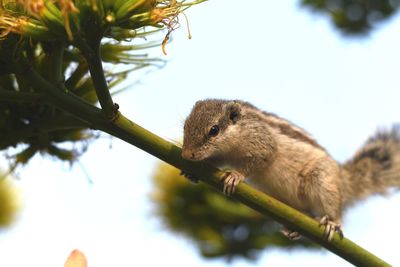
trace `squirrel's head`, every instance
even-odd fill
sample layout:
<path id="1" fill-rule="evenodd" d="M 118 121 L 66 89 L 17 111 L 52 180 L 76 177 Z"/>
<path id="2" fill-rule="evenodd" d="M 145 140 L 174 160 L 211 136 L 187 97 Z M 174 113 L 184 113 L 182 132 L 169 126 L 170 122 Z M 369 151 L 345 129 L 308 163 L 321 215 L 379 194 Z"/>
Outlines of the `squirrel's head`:
<path id="1" fill-rule="evenodd" d="M 239 101 L 233 101 L 210 99 L 196 102 L 191 112 L 185 121 L 184 128 L 184 137 L 182 151 L 182 157 L 189 160 L 196 161 L 217 157 L 231 151 L 235 146 L 234 142 L 241 142 L 239 132 L 239 128 L 236 127 L 241 118 L 241 105 Z"/>

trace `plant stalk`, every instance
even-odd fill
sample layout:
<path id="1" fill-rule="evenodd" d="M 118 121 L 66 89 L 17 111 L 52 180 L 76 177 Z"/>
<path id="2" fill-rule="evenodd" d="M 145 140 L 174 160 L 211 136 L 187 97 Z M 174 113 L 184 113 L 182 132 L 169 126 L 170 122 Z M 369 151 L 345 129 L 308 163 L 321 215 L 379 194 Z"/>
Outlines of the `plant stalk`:
<path id="1" fill-rule="evenodd" d="M 85 59 L 87 63 L 96 93 L 98 99 L 103 111 L 108 119 L 111 120 L 115 117 L 115 110 L 114 105 L 107 83 L 104 73 L 101 57 L 100 46 L 100 40 L 93 40 L 90 44 L 80 36 L 75 37 L 77 45 Z"/>

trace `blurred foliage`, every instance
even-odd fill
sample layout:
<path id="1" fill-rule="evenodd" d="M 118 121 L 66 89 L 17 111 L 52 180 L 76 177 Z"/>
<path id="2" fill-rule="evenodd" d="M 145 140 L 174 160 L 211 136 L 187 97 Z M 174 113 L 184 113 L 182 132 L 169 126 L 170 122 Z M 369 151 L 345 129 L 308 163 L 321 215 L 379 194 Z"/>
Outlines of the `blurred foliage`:
<path id="1" fill-rule="evenodd" d="M 179 174 L 179 170 L 162 162 L 158 167 L 153 178 L 155 186 L 151 196 L 155 205 L 156 213 L 167 227 L 174 232 L 182 234 L 194 242 L 203 256 L 210 258 L 223 257 L 229 260 L 239 256 L 254 260 L 259 252 L 266 248 L 291 248 L 300 247 L 317 248 L 304 239 L 294 242 L 289 240 L 278 231 L 283 227 L 241 203 L 226 197 L 212 188 L 202 183 L 195 185 Z"/>
<path id="2" fill-rule="evenodd" d="M 20 208 L 20 204 L 19 193 L 14 182 L 15 181 L 8 177 L 4 177 L 3 178 L 4 174 L 0 172 L 0 229 L 11 226 L 15 220 Z"/>
<path id="3" fill-rule="evenodd" d="M 23 75 L 11 74 L 3 74 L 0 78 L 0 89 L 19 93 L 23 98 L 24 94 L 32 99 L 18 101 L 0 102 L 0 150 L 15 147 L 19 144 L 25 144 L 19 147 L 19 152 L 12 156 L 13 164 L 25 164 L 38 152 L 45 153 L 62 160 L 74 162 L 80 154 L 85 151 L 89 141 L 97 136 L 83 124 L 78 122 L 67 113 L 43 101 L 45 96 L 37 95 Z M 98 102 L 92 81 L 88 73 L 88 67 L 85 61 L 76 48 L 70 47 L 65 49 L 63 63 L 63 76 L 68 77 L 65 82 L 66 89 L 87 102 L 93 104 Z M 51 62 L 53 54 L 52 46 L 46 43 L 35 42 L 31 40 L 25 42 L 21 40 L 18 47 L 27 53 L 31 53 L 29 62 L 42 72 L 44 76 L 49 73 L 52 66 Z M 111 90 L 127 77 L 127 71 L 114 74 L 107 70 L 105 74 Z M 114 47 L 106 42 L 102 47 L 105 55 L 114 53 Z M 115 53 L 113 58 L 117 59 L 119 54 Z M 70 143 L 69 147 L 65 146 L 66 141 Z"/>
<path id="4" fill-rule="evenodd" d="M 18 147 L 19 152 L 11 157 L 14 161 L 13 164 L 25 164 L 38 152 L 47 153 L 60 159 L 73 162 L 80 153 L 85 150 L 83 146 L 80 152 L 75 147 L 70 149 L 59 147 L 58 145 L 68 141 L 72 142 L 85 141 L 92 139 L 95 136 L 78 124 L 74 127 L 72 124 L 69 128 L 67 125 L 70 118 L 68 114 L 45 103 L 32 101 L 32 103 L 4 102 L 0 102 L 0 149 L 6 149 L 10 147 L 15 147 L 19 144 L 25 144 Z M 0 77 L 0 90 L 7 90 L 17 92 L 30 92 L 31 88 L 23 88 L 23 77 L 17 77 L 11 73 Z M 96 98 L 90 82 L 87 77 L 73 90 L 94 103 Z M 44 62 L 38 62 L 38 65 L 47 64 Z"/>
<path id="5" fill-rule="evenodd" d="M 388 19 L 398 11 L 400 4 L 400 0 L 302 0 L 301 2 L 303 6 L 311 8 L 312 10 L 329 16 L 336 28 L 347 35 L 360 35 L 369 33 L 372 30 L 378 25 Z"/>
<path id="6" fill-rule="evenodd" d="M 100 51 L 104 72 L 104 77 L 111 91 L 133 71 L 149 66 L 162 66 L 164 61 L 157 58 L 151 58 L 145 53 L 137 51 L 163 45 L 163 52 L 171 32 L 179 26 L 178 15 L 192 5 L 203 1 L 147 0 L 0 0 L 0 150 L 4 151 L 11 148 L 11 168 L 26 163 L 37 153 L 47 154 L 62 160 L 74 162 L 96 136 L 90 129 L 90 125 L 53 106 L 50 99 L 42 93 L 35 90 L 21 72 L 15 62 L 22 61 L 34 69 L 47 81 L 85 102 L 95 105 L 98 101 L 85 55 L 90 55 L 89 50 Z M 158 35 L 164 27 L 168 30 L 163 41 Z"/>

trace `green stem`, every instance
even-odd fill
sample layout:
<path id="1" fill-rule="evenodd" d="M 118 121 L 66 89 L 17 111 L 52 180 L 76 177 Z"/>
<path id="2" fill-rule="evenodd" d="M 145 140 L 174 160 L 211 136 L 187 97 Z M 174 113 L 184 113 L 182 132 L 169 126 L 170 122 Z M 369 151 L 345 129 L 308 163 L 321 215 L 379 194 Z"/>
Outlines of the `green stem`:
<path id="1" fill-rule="evenodd" d="M 242 182 L 237 188 L 234 197 L 249 206 L 263 214 L 267 215 L 291 229 L 295 229 L 305 236 L 357 266 L 390 266 L 390 265 L 346 238 L 341 239 L 338 234 L 335 234 L 333 239 L 329 242 L 324 238 L 324 230 L 317 221 L 275 199 L 259 191 Z M 150 132 L 121 115 L 112 123 L 103 124 L 100 129 L 129 143 L 186 172 L 194 174 L 208 184 L 221 190 L 222 186 L 221 179 L 223 172 L 202 163 L 191 162 L 184 160 L 181 156 L 181 149 L 156 135 Z"/>
<path id="2" fill-rule="evenodd" d="M 235 198 L 263 214 L 267 215 L 284 225 L 299 232 L 303 235 L 309 238 L 355 265 L 360 266 L 390 266 L 390 265 L 346 238 L 341 239 L 336 233 L 333 238 L 329 243 L 324 237 L 324 230 L 317 221 L 275 199 L 255 189 L 242 182 L 238 187 L 234 195 Z M 222 186 L 221 179 L 223 172 L 201 163 L 190 162 L 181 158 L 181 149 L 165 140 L 137 125 L 121 115 L 112 123 L 108 123 L 101 126 L 100 129 L 129 143 L 186 172 L 194 174 L 208 184 L 221 190 Z"/>
<path id="3" fill-rule="evenodd" d="M 106 118 L 100 110 L 83 102 L 72 95 L 57 89 L 51 84 L 45 80 L 30 67 L 24 74 L 32 83 L 32 85 L 36 90 L 45 92 L 52 98 L 54 105 L 68 112 L 84 121 L 89 122 L 92 127 L 102 130 L 131 144 L 180 169 L 187 173 L 194 174 L 208 184 L 221 190 L 222 186 L 221 179 L 224 173 L 203 163 L 187 161 L 181 157 L 181 149 L 175 145 L 148 131 L 118 113 L 113 122 Z M 237 188 L 234 197 L 256 210 L 275 219 L 282 224 L 301 233 L 303 235 L 311 239 L 355 265 L 360 266 L 390 266 L 390 265 L 359 246 L 346 238 L 341 239 L 336 233 L 329 243 L 324 236 L 324 229 L 319 226 L 318 222 L 296 210 L 267 195 L 266 195 L 244 183 L 240 183 Z"/>
<path id="4" fill-rule="evenodd" d="M 48 102 L 48 98 L 45 94 L 39 93 L 35 93 L 19 92 L 8 90 L 4 90 L 0 89 L 0 102 L 8 102 L 25 103 L 29 103 L 41 101 L 46 102 Z"/>
<path id="5" fill-rule="evenodd" d="M 50 78 L 49 80 L 54 84 L 59 85 L 63 84 L 64 80 L 63 69 L 63 59 L 64 55 L 65 43 L 61 41 L 57 41 L 52 43 L 51 51 L 50 56 L 52 56 L 51 64 L 49 72 L 50 74 Z"/>
<path id="6" fill-rule="evenodd" d="M 114 104 L 107 84 L 102 65 L 100 50 L 100 39 L 92 41 L 90 45 L 82 38 L 76 35 L 75 39 L 76 39 L 77 46 L 86 60 L 96 93 L 97 97 L 102 108 L 108 119 L 112 120 L 115 114 L 114 109 Z"/>
<path id="7" fill-rule="evenodd" d="M 81 62 L 79 62 L 78 66 L 76 69 L 66 81 L 65 84 L 65 85 L 67 89 L 72 91 L 75 90 L 79 82 L 84 76 L 87 72 L 88 68 L 86 60 Z"/>

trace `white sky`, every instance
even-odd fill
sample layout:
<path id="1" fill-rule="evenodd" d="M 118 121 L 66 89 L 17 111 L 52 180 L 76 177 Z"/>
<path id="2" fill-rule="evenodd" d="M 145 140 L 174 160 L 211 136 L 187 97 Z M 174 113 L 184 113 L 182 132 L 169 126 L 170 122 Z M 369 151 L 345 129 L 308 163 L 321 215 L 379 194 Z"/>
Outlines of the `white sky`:
<path id="1" fill-rule="evenodd" d="M 400 108 L 399 102 L 400 36 L 398 32 L 400 21 L 398 16 L 366 39 L 345 39 L 335 32 L 325 18 L 313 15 L 299 8 L 296 1 L 254 1 L 221 0 L 208 2 L 187 11 L 194 39 L 187 40 L 184 24 L 174 35 L 174 41 L 167 46 L 169 64 L 164 69 L 142 76 L 141 82 L 115 98 L 125 115 L 150 130 L 168 139 L 180 139 L 183 121 L 195 101 L 208 97 L 248 100 L 263 109 L 279 114 L 306 129 L 340 161 L 350 158 L 355 151 L 378 126 L 389 126 L 399 120 Z M 154 266 L 162 264 L 168 266 L 225 266 L 224 260 L 204 261 L 191 243 L 167 231 L 153 214 L 149 194 L 151 187 L 150 177 L 157 162 L 155 158 L 121 141 L 102 138 L 90 146 L 89 150 L 80 161 L 94 182 L 90 185 L 79 163 L 72 168 L 46 158 L 37 157 L 25 168 L 20 171 L 20 186 L 24 195 L 24 209 L 19 221 L 12 229 L 0 233 L 0 266 L 14 267 L 31 266 L 61 266 L 72 249 L 79 248 L 88 256 L 89 266 Z M 397 248 L 400 193 L 387 198 L 374 197 L 348 211 L 344 217 L 344 233 L 350 239 L 391 263 L 400 265 L 400 255 Z M 288 251 L 275 249 L 264 252 L 258 261 L 253 263 L 242 260 L 231 262 L 232 266 L 320 266 L 350 266 L 345 261 L 328 252 Z"/>

